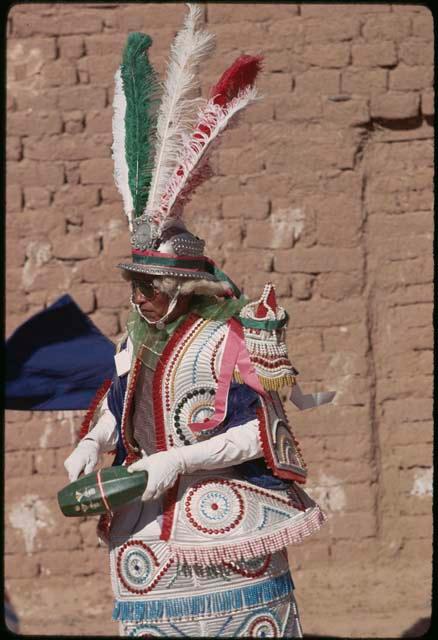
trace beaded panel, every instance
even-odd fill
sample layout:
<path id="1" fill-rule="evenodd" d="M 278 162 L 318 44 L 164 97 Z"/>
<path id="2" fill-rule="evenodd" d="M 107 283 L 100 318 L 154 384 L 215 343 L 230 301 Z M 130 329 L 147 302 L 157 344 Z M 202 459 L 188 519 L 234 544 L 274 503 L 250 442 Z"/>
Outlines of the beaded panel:
<path id="1" fill-rule="evenodd" d="M 302 455 L 299 445 L 290 427 L 280 398 L 277 392 L 271 390 L 268 402 L 262 401 L 263 408 L 259 413 L 260 433 L 265 457 L 271 469 L 280 477 L 304 483 L 307 475 L 307 467 Z"/>
<path id="2" fill-rule="evenodd" d="M 298 485 L 291 483 L 290 489 L 284 491 L 263 489 L 244 481 L 232 478 L 230 470 L 195 476 L 184 476 L 181 480 L 176 505 L 175 518 L 168 546 L 178 560 L 193 564 L 198 562 L 204 564 L 219 562 L 231 562 L 260 557 L 279 550 L 290 544 L 301 542 L 305 537 L 317 531 L 325 520 L 325 516 L 316 504 Z"/>
<path id="3" fill-rule="evenodd" d="M 165 420 L 168 445 L 173 442 L 174 446 L 188 445 L 197 441 L 188 425 L 192 422 L 202 422 L 212 416 L 214 412 L 214 404 L 223 342 L 227 331 L 227 323 L 222 321 L 215 321 L 198 319 L 181 338 L 168 358 L 162 378 L 162 389 L 165 406 Z"/>

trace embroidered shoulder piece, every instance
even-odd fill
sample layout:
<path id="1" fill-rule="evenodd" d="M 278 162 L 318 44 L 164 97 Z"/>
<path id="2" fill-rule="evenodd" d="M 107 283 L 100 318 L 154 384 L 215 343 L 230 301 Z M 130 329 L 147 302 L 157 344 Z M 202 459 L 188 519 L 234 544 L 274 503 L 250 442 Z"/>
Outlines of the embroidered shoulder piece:
<path id="1" fill-rule="evenodd" d="M 260 299 L 243 307 L 240 313 L 239 319 L 243 327 L 246 346 L 252 363 L 264 388 L 269 391 L 279 389 L 285 386 L 291 386 L 295 384 L 295 376 L 299 373 L 292 365 L 288 357 L 285 341 L 285 327 L 288 320 L 288 316 L 285 310 L 277 304 L 274 285 L 268 282 L 265 286 Z M 237 369 L 234 376 L 238 382 L 242 382 L 241 372 Z"/>

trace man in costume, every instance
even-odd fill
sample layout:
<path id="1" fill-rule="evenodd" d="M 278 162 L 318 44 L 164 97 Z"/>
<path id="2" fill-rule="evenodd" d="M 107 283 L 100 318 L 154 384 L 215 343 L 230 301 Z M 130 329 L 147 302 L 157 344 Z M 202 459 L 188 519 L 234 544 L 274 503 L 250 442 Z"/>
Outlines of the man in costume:
<path id="1" fill-rule="evenodd" d="M 148 484 L 142 497 L 100 518 L 98 532 L 109 546 L 113 590 L 115 595 L 114 619 L 120 622 L 120 635 L 228 637 L 298 637 L 302 635 L 285 546 L 299 542 L 319 529 L 326 517 L 299 485 L 306 480 L 307 470 L 277 392 L 284 387 L 292 387 L 292 399 L 301 409 L 329 401 L 329 396 L 302 396 L 295 379 L 297 372 L 289 360 L 283 337 L 288 315 L 276 302 L 274 286 L 267 283 L 259 300 L 250 304 L 235 286 L 204 253 L 204 242 L 187 230 L 182 220 L 183 206 L 197 185 L 211 175 L 207 159 L 219 135 L 241 109 L 257 98 L 254 84 L 261 58 L 242 55 L 223 75 L 205 101 L 189 98 L 196 85 L 195 65 L 212 50 L 212 36 L 198 28 L 200 9 L 190 4 L 185 22 L 172 46 L 169 70 L 158 109 L 155 76 L 146 56 L 150 37 L 134 33 L 128 37 L 121 66 L 116 75 L 113 128 L 116 183 L 122 195 L 132 234 L 132 261 L 118 265 L 132 288 L 132 311 L 115 358 L 117 373 L 84 423 L 81 441 L 65 463 L 71 481 L 93 470 L 101 453 L 116 450 L 114 464 L 124 464 L 130 471 L 147 470 Z M 194 105 L 199 109 L 188 125 Z"/>

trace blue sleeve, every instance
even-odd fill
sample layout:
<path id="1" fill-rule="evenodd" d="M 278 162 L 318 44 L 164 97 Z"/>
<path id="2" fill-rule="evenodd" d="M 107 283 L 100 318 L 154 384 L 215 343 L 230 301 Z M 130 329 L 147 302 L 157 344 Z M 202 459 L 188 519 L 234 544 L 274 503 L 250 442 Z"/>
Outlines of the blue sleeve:
<path id="1" fill-rule="evenodd" d="M 231 428 L 238 426 L 255 419 L 257 416 L 256 410 L 261 406 L 259 395 L 253 389 L 246 385 L 233 382 L 230 387 L 228 399 L 228 404 L 227 413 L 222 425 L 221 433 Z M 264 458 L 255 459 L 240 464 L 235 467 L 241 475 L 243 479 L 257 486 L 264 488 L 276 490 L 286 489 L 291 484 L 274 476 L 266 464 Z"/>

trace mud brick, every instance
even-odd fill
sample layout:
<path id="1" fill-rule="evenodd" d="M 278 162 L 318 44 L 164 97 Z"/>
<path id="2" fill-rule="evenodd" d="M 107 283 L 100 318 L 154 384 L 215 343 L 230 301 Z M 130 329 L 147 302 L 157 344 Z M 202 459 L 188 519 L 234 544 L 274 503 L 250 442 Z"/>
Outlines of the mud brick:
<path id="1" fill-rule="evenodd" d="M 321 407 L 316 411 L 309 413 L 303 412 L 299 414 L 300 431 L 309 436 L 330 437 L 333 435 L 349 435 L 354 427 L 354 433 L 367 432 L 369 428 L 369 410 L 365 407 L 348 407 L 344 406 L 340 408 L 332 404 Z M 315 392 L 315 385 L 312 386 L 305 382 L 306 368 L 295 358 L 295 365 L 301 373 L 300 378 L 300 386 L 304 393 Z M 347 463 L 343 463 L 342 467 L 347 475 L 351 469 Z M 325 382 L 324 387 L 325 390 L 335 390 L 335 385 L 329 387 Z M 341 468 L 333 462 L 329 464 L 327 468 Z M 339 475 L 340 471 L 329 473 L 325 471 L 326 475 Z M 295 423 L 298 420 L 295 413 Z M 369 473 L 364 477 L 369 478 Z M 353 482 L 360 481 L 359 478 Z"/>
<path id="2" fill-rule="evenodd" d="M 6 143 L 6 161 L 13 160 L 21 160 L 22 156 L 22 144 L 21 140 L 19 136 L 8 136 Z"/>
<path id="3" fill-rule="evenodd" d="M 415 556 L 417 562 L 421 562 L 424 561 L 431 565 L 433 549 L 432 539 L 428 538 L 421 538 L 423 539 L 404 540 L 403 545 L 400 551 L 400 557 L 401 561 L 408 561 Z"/>
<path id="4" fill-rule="evenodd" d="M 28 111 L 25 112 L 19 111 L 8 115 L 7 125 L 8 133 L 12 135 L 25 136 L 40 136 L 44 134 L 53 134 L 60 133 L 62 129 L 62 120 L 60 114 L 55 111 L 38 111 L 34 112 Z"/>
<path id="5" fill-rule="evenodd" d="M 16 184 L 12 184 L 8 182 L 7 186 L 6 199 L 7 208 L 10 213 L 14 212 L 18 212 L 22 210 L 23 204 L 23 192 L 21 187 Z"/>
<path id="6" fill-rule="evenodd" d="M 304 22 L 304 35 L 306 43 L 317 44 L 328 42 L 338 42 L 351 40 L 359 35 L 360 27 L 360 21 L 358 17 L 354 16 L 343 16 L 331 17 L 327 12 L 322 20 L 319 18 L 307 18 Z"/>
<path id="7" fill-rule="evenodd" d="M 107 134 L 111 130 L 112 122 L 112 108 L 108 107 L 100 110 L 91 110 L 86 113 L 86 129 L 88 134 Z"/>
<path id="8" fill-rule="evenodd" d="M 423 444 L 414 443 L 405 445 L 394 447 L 394 454 L 398 461 L 400 468 L 425 467 L 432 466 L 433 462 L 433 448 L 431 444 Z"/>
<path id="9" fill-rule="evenodd" d="M 318 566 L 322 563 L 328 563 L 329 559 L 329 552 L 328 543 L 316 541 L 312 537 L 312 541 L 308 541 L 306 545 L 298 546 L 300 545 L 288 546 L 288 552 L 289 562 L 292 570 L 297 570 L 301 568 L 305 568 L 314 566 Z"/>
<path id="10" fill-rule="evenodd" d="M 236 273 L 243 273 L 260 270 L 267 272 L 271 271 L 272 259 L 271 252 L 262 252 L 252 249 L 241 248 L 243 249 L 237 253 L 234 251 L 224 251 L 225 265 L 227 269 L 233 268 Z"/>
<path id="11" fill-rule="evenodd" d="M 352 62 L 354 66 L 375 67 L 382 67 L 393 66 L 397 64 L 397 55 L 394 42 L 390 41 L 386 41 L 382 42 L 375 42 L 368 44 L 352 44 Z"/>
<path id="12" fill-rule="evenodd" d="M 260 172 L 263 168 L 263 162 L 260 156 L 260 151 L 256 153 L 252 150 L 245 150 L 238 152 L 234 149 L 223 149 L 218 152 L 218 170 L 220 174 L 228 175 L 237 174 L 237 175 L 248 174 Z"/>
<path id="13" fill-rule="evenodd" d="M 41 75 L 43 86 L 66 86 L 75 85 L 77 82 L 77 72 L 74 64 L 69 64 L 64 60 L 56 60 L 50 63 L 46 63 L 43 67 Z"/>
<path id="14" fill-rule="evenodd" d="M 421 97 L 421 112 L 426 116 L 434 116 L 434 95 L 432 91 L 427 90 L 422 92 Z"/>
<path id="15" fill-rule="evenodd" d="M 336 566 L 340 563 L 361 563 L 374 564 L 378 558 L 378 552 L 374 539 L 351 540 L 337 539 L 330 547 L 330 561 Z M 374 5 L 378 7 L 383 5 Z"/>
<path id="16" fill-rule="evenodd" d="M 56 43 L 55 38 L 48 37 L 50 38 L 27 37 L 22 39 L 15 36 L 13 39 L 8 40 L 7 49 L 7 57 L 12 62 L 24 60 L 27 60 L 31 57 L 46 61 L 54 60 L 57 56 Z"/>
<path id="17" fill-rule="evenodd" d="M 111 282 L 120 283 L 122 279 L 122 277 L 119 269 L 116 269 L 113 257 L 111 256 L 101 255 L 95 259 L 86 259 L 75 265 L 75 271 L 78 278 L 85 282 L 94 283 Z"/>
<path id="18" fill-rule="evenodd" d="M 105 284 L 96 288 L 96 292 L 97 304 L 99 309 L 105 308 L 118 309 L 128 301 L 130 293 L 129 286 L 123 282 L 119 284 Z"/>
<path id="19" fill-rule="evenodd" d="M 365 124 L 370 121 L 369 100 L 365 99 L 355 99 L 339 102 L 335 102 L 325 98 L 322 103 L 324 116 L 329 121 L 337 124 L 342 127 L 349 126 L 356 126 Z"/>
<path id="20" fill-rule="evenodd" d="M 276 120 L 288 122 L 296 120 L 307 120 L 310 118 L 317 118 L 322 116 L 322 107 L 321 96 L 315 94 L 313 86 L 313 91 L 285 97 L 281 97 L 274 105 L 274 112 Z"/>
<path id="21" fill-rule="evenodd" d="M 314 279 L 310 276 L 306 274 L 294 274 L 291 279 L 292 285 L 293 297 L 299 300 L 309 300 L 312 296 L 312 290 Z"/>
<path id="22" fill-rule="evenodd" d="M 89 55 L 79 60 L 77 65 L 79 72 L 85 72 L 88 78 L 88 82 L 94 87 L 102 86 L 105 87 L 112 85 L 114 79 L 114 75 L 120 63 L 120 54 L 114 50 L 113 53 L 106 55 Z"/>
<path id="23" fill-rule="evenodd" d="M 92 235 L 79 238 L 74 236 L 76 234 L 66 234 L 65 236 L 57 238 L 56 242 L 53 247 L 53 253 L 56 258 L 60 258 L 64 260 L 81 259 L 96 257 L 100 251 L 100 244 L 98 238 Z"/>
<path id="24" fill-rule="evenodd" d="M 433 16 L 431 12 L 430 13 L 430 8 L 426 7 L 427 11 L 419 15 L 414 16 L 412 22 L 412 36 L 420 38 L 433 42 L 434 30 Z"/>
<path id="25" fill-rule="evenodd" d="M 110 184 L 114 182 L 113 169 L 114 164 L 112 158 L 104 158 L 94 159 L 95 158 L 83 161 L 80 164 L 81 184 Z"/>
<path id="26" fill-rule="evenodd" d="M 51 197 L 51 194 L 49 190 L 43 187 L 38 187 L 30 187 L 25 189 L 24 200 L 26 208 L 33 209 L 43 209 L 49 206 Z"/>
<path id="27" fill-rule="evenodd" d="M 331 535 L 334 540 L 343 539 L 358 539 L 374 537 L 377 532 L 376 516 L 372 513 L 355 513 L 353 514 L 336 514 L 328 523 L 328 527 Z"/>
<path id="28" fill-rule="evenodd" d="M 101 311 L 96 311 L 89 317 L 93 322 L 105 336 L 109 337 L 113 337 L 118 334 L 120 330 L 118 320 L 118 316 L 113 313 Z"/>
<path id="29" fill-rule="evenodd" d="M 85 51 L 84 37 L 80 35 L 73 35 L 71 36 L 60 36 L 58 39 L 58 46 L 60 57 L 66 59 L 76 59 L 81 58 Z"/>
<path id="30" fill-rule="evenodd" d="M 291 289 L 290 278 L 284 275 L 274 274 L 257 273 L 243 278 L 242 291 L 249 299 L 258 299 L 262 293 L 264 285 L 268 282 L 272 282 L 275 286 L 277 296 L 289 296 Z"/>
<path id="31" fill-rule="evenodd" d="M 361 293 L 364 285 L 364 278 L 361 272 L 356 271 L 349 273 L 340 273 L 336 272 L 324 274 L 320 274 L 317 278 L 317 291 L 322 298 L 338 301 Z"/>
<path id="32" fill-rule="evenodd" d="M 287 339 L 288 351 L 292 360 L 296 355 L 319 353 L 322 351 L 322 347 L 321 332 L 316 330 L 293 330 L 286 333 Z M 293 281 L 293 286 L 295 286 L 295 281 Z M 292 314 L 293 312 L 293 306 L 292 308 Z"/>
<path id="33" fill-rule="evenodd" d="M 49 475 L 56 472 L 55 449 L 39 449 L 33 453 L 32 458 L 32 472 L 42 475 Z"/>
<path id="34" fill-rule="evenodd" d="M 336 251 L 321 247 L 302 248 L 298 246 L 291 250 L 279 250 L 275 252 L 274 259 L 274 270 L 280 272 L 290 272 L 317 273 L 335 271 L 348 271 L 346 272 L 361 270 L 363 265 L 363 255 L 361 249 L 340 249 Z"/>
<path id="35" fill-rule="evenodd" d="M 329 12 L 330 16 L 335 15 L 345 16 L 345 7 L 342 3 L 340 4 L 334 3 L 329 6 L 323 3 L 312 3 L 310 4 L 303 4 L 301 8 L 301 16 L 306 17 L 315 16 L 323 19 L 327 16 L 327 12 Z M 369 14 L 390 12 L 392 8 L 391 5 L 383 4 L 370 4 L 365 3 L 361 4 L 356 4 L 350 7 L 352 15 Z"/>
<path id="36" fill-rule="evenodd" d="M 69 110 L 76 109 L 86 111 L 106 108 L 106 93 L 103 87 L 74 86 L 76 87 L 67 87 L 63 88 L 59 95 L 59 108 L 62 110 Z"/>
<path id="37" fill-rule="evenodd" d="M 350 45 L 347 43 L 342 43 L 338 44 L 327 44 L 307 46 L 303 48 L 302 58 L 304 62 L 313 65 L 324 68 L 326 67 L 341 68 L 347 66 L 350 60 Z"/>
<path id="38" fill-rule="evenodd" d="M 413 91 L 432 88 L 433 79 L 433 66 L 419 65 L 412 66 L 400 63 L 395 69 L 390 71 L 389 80 L 389 88 L 398 91 Z"/>
<path id="39" fill-rule="evenodd" d="M 400 61 L 408 65 L 433 65 L 434 54 L 432 41 L 429 41 L 418 38 L 409 38 L 399 45 L 399 53 Z"/>
<path id="40" fill-rule="evenodd" d="M 432 535 L 432 513 L 422 514 L 421 520 L 415 515 L 400 515 L 399 525 L 401 534 L 404 540 L 415 539 L 417 540 L 422 539 L 431 539 Z"/>
<path id="41" fill-rule="evenodd" d="M 403 367 L 411 372 L 413 376 L 431 375 L 433 370 L 433 354 L 432 350 L 423 350 L 419 351 L 409 351 L 402 354 L 391 354 L 385 359 L 380 360 L 376 362 L 376 370 L 378 375 L 382 377 L 389 377 L 397 375 L 397 371 Z"/>
<path id="42" fill-rule="evenodd" d="M 8 579 L 36 578 L 39 573 L 39 563 L 37 558 L 28 554 L 24 555 L 22 552 L 17 554 L 6 554 L 5 557 L 4 564 L 5 578 Z"/>
<path id="43" fill-rule="evenodd" d="M 226 218 L 242 217 L 251 220 L 257 220 L 266 219 L 269 212 L 269 202 L 267 198 L 253 196 L 249 193 L 244 195 L 228 196 L 223 197 L 223 213 Z"/>
<path id="44" fill-rule="evenodd" d="M 79 533 L 81 537 L 82 544 L 85 548 L 89 547 L 92 548 L 96 548 L 98 545 L 98 539 L 96 531 L 96 523 L 95 519 L 89 518 L 85 521 L 80 523 L 79 526 Z"/>
<path id="45" fill-rule="evenodd" d="M 254 4 L 222 4 L 212 3 L 208 5 L 208 21 L 212 23 L 259 22 L 263 22 L 272 19 L 272 9 L 268 3 Z M 276 19 L 283 17 L 286 19 L 297 14 L 298 10 L 297 6 L 290 4 L 279 5 L 278 10 L 275 14 Z"/>
<path id="46" fill-rule="evenodd" d="M 318 95 L 323 94 L 338 94 L 340 89 L 340 71 L 333 69 L 310 69 L 302 74 L 295 77 L 296 92 L 303 94 L 308 94 L 317 93 Z"/>
<path id="47" fill-rule="evenodd" d="M 64 185 L 55 193 L 54 204 L 57 208 L 69 210 L 73 207 L 77 207 L 90 208 L 98 204 L 98 191 L 96 187 L 92 186 L 86 186 L 78 185 L 76 186 Z"/>
<path id="48" fill-rule="evenodd" d="M 356 94 L 376 95 L 386 92 L 388 84 L 388 70 L 376 68 L 368 69 L 353 67 L 349 67 L 341 72 L 341 94 L 347 93 Z"/>
<path id="49" fill-rule="evenodd" d="M 32 462 L 32 451 L 15 451 L 13 452 L 8 452 L 4 459 L 5 463 L 5 477 L 9 478 L 16 477 L 22 477 L 31 476 L 33 467 Z"/>
<path id="50" fill-rule="evenodd" d="M 402 42 L 411 35 L 411 17 L 407 15 L 395 14 L 388 14 L 368 17 L 362 27 L 362 33 L 365 40 L 369 42 L 376 41 L 387 41 Z"/>

